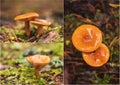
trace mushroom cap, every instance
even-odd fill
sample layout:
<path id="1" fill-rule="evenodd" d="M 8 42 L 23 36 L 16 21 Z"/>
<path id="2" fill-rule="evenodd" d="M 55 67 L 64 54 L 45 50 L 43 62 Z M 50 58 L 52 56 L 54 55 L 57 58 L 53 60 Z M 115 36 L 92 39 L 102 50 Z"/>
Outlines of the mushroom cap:
<path id="1" fill-rule="evenodd" d="M 80 50 L 78 51 L 87 52 L 91 52 L 95 50 L 99 47 L 102 42 L 102 33 L 101 32 L 96 26 L 88 24 L 86 24 L 79 26 L 73 33 L 72 38 L 72 42 L 76 49 Z"/>
<path id="2" fill-rule="evenodd" d="M 31 13 L 27 13 L 20 15 L 16 16 L 14 19 L 15 21 L 19 20 L 22 21 L 27 20 L 25 21 L 29 20 L 39 17 L 39 14 L 34 12 L 29 12 Z"/>
<path id="3" fill-rule="evenodd" d="M 35 19 L 34 21 L 30 21 L 30 23 L 37 25 L 47 26 L 51 25 L 51 22 L 48 21 L 43 19 Z"/>
<path id="4" fill-rule="evenodd" d="M 49 62 L 50 64 L 50 57 L 49 56 L 36 54 L 36 55 L 26 57 L 27 61 L 34 67 L 38 67 L 39 68 L 40 67 L 41 68 L 48 64 Z"/>
<path id="5" fill-rule="evenodd" d="M 83 52 L 82 54 L 83 58 L 87 64 L 93 67 L 99 67 L 105 64 L 109 59 L 109 51 L 108 47 L 104 44 L 101 44 L 99 48 L 93 52 L 88 53 L 86 52 L 87 53 Z"/>

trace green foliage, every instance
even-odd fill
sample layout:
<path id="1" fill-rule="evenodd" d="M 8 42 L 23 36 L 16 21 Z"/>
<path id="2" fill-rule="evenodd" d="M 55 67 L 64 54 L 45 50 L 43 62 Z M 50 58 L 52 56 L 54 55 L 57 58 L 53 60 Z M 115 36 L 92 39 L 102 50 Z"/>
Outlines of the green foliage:
<path id="1" fill-rule="evenodd" d="M 73 32 L 76 28 L 82 24 L 84 23 L 80 21 L 82 20 L 76 17 L 72 14 L 69 15 L 66 15 L 65 18 L 65 22 L 67 22 L 65 25 L 66 28 L 72 30 L 69 32 L 73 33 Z"/>
<path id="2" fill-rule="evenodd" d="M 55 67 L 56 68 L 64 66 L 63 65 L 63 61 L 58 59 L 52 59 L 50 63 L 51 67 Z"/>
<path id="3" fill-rule="evenodd" d="M 60 68 L 56 69 L 52 69 L 51 73 L 58 74 L 60 74 L 62 71 L 62 69 Z"/>
<path id="4" fill-rule="evenodd" d="M 55 46 L 51 46 L 54 48 L 50 48 L 53 50 L 53 55 L 63 56 L 62 55 L 64 54 L 62 54 L 64 49 L 63 48 L 63 44 L 58 43 L 56 47 Z"/>
<path id="5" fill-rule="evenodd" d="M 24 64 L 21 64 L 19 68 L 17 68 L 14 66 L 10 66 L 10 68 L 6 70 L 0 71 L 0 75 L 4 76 L 5 79 L 1 81 L 4 82 L 2 84 L 4 85 L 6 83 L 11 83 L 11 81 L 15 81 L 14 82 L 16 85 L 19 81 L 19 83 L 25 82 L 26 83 L 31 83 L 36 82 L 37 84 L 38 80 L 37 81 L 34 75 L 34 69 L 29 67 Z M 11 78 L 12 76 L 16 78 Z M 9 78 L 9 82 L 8 80 Z"/>
<path id="6" fill-rule="evenodd" d="M 68 45 L 70 44 L 70 40 L 66 40 L 65 44 Z"/>
<path id="7" fill-rule="evenodd" d="M 37 51 L 33 49 L 29 49 L 25 51 L 22 55 L 25 57 L 25 56 L 37 54 Z"/>
<path id="8" fill-rule="evenodd" d="M 50 31 L 56 31 L 57 33 L 61 33 L 61 30 L 63 30 L 62 26 L 59 24 L 55 22 L 54 25 L 54 27 L 51 27 L 45 26 L 46 29 Z"/>
<path id="9" fill-rule="evenodd" d="M 89 79 L 92 83 L 97 84 L 102 84 L 106 85 L 109 84 L 110 81 L 113 76 L 114 75 L 103 74 L 103 77 L 101 78 L 99 77 L 97 73 L 96 73 L 93 78 Z"/>
<path id="10" fill-rule="evenodd" d="M 102 42 L 106 45 L 108 45 L 107 39 L 106 41 L 104 37 L 102 40 Z"/>
<path id="11" fill-rule="evenodd" d="M 54 25 L 54 27 L 51 27 L 45 26 L 46 31 L 54 31 L 58 33 L 59 35 L 59 37 L 57 38 L 53 38 L 52 41 L 55 42 L 63 42 L 64 39 L 63 36 L 64 38 L 63 34 L 63 30 L 64 30 L 62 25 L 59 24 L 55 22 Z"/>
<path id="12" fill-rule="evenodd" d="M 42 78 L 40 78 L 38 82 L 39 85 L 46 85 L 47 84 L 46 80 L 45 80 Z"/>
<path id="13" fill-rule="evenodd" d="M 63 44 L 61 43 L 55 43 L 57 44 L 51 43 L 53 44 L 48 44 L 44 45 L 46 44 L 41 44 L 42 48 L 42 49 L 43 50 L 39 49 L 40 50 L 43 52 L 47 53 L 47 54 L 51 51 L 52 51 L 52 55 L 59 56 L 63 56 L 63 52 L 64 48 L 63 50 Z M 51 49 L 46 49 L 46 48 L 50 48 Z"/>

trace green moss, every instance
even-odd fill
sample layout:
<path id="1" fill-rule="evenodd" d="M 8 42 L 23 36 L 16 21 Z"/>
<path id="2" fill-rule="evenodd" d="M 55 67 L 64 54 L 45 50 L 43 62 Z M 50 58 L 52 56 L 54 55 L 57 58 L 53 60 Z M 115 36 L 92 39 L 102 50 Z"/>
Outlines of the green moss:
<path id="1" fill-rule="evenodd" d="M 49 78 L 53 76 L 53 74 L 58 74 L 62 72 L 62 69 L 60 68 L 56 68 L 49 70 L 51 71 L 46 72 L 42 72 L 41 75 L 40 79 L 36 79 L 35 75 L 34 74 L 34 69 L 29 66 L 28 66 L 27 62 L 23 62 L 25 63 L 19 64 L 19 66 L 17 67 L 13 65 L 12 67 L 12 64 L 9 68 L 9 69 L 1 71 L 0 70 L 0 75 L 3 76 L 1 77 L 5 79 L 1 80 L 1 84 L 3 85 L 7 84 L 8 85 L 17 84 L 21 84 L 21 83 L 25 84 L 29 84 L 42 85 L 48 85 L 49 82 L 43 78 L 48 77 Z M 15 61 L 11 63 L 16 63 L 16 61 Z M 14 77 L 16 78 L 11 78 Z M 9 78 L 9 82 L 8 80 Z"/>
<path id="2" fill-rule="evenodd" d="M 93 78 L 89 79 L 92 83 L 97 84 L 102 84 L 106 85 L 109 84 L 110 81 L 113 77 L 113 75 L 103 74 L 103 77 L 99 77 L 97 73 L 96 73 Z"/>
<path id="3" fill-rule="evenodd" d="M 43 33 L 41 37 L 37 37 L 37 32 L 36 34 L 37 30 L 35 26 L 33 26 L 30 28 L 30 32 L 31 34 L 29 38 L 27 36 L 23 27 L 24 25 L 22 23 L 18 23 L 18 26 L 11 26 L 13 27 L 9 26 L 11 27 L 7 26 L 9 27 L 1 26 L 0 27 L 1 32 L 0 33 L 4 34 L 1 36 L 4 36 L 2 40 L 2 42 L 8 42 L 15 41 L 20 42 L 18 41 L 24 42 L 28 42 L 31 37 L 33 39 L 32 43 L 33 41 L 37 42 L 40 38 L 44 36 L 48 36 L 48 32 L 53 31 L 58 33 L 59 37 L 54 39 L 53 37 L 52 43 L 53 42 L 63 42 L 63 29 L 62 25 L 57 23 L 56 21 L 55 24 L 54 22 L 52 27 L 50 27 L 46 26 L 44 32 L 46 33 Z"/>
<path id="4" fill-rule="evenodd" d="M 9 66 L 9 68 L 4 70 L 1 70 L 0 73 L 0 77 L 2 78 L 0 82 L 1 85 L 55 85 L 55 80 L 51 78 L 56 74 L 62 73 L 62 67 L 58 67 L 54 68 L 52 66 L 54 65 L 49 65 L 47 70 L 47 67 L 43 68 L 46 69 L 42 71 L 41 74 L 41 75 L 39 79 L 36 79 L 36 76 L 34 74 L 34 68 L 26 61 L 25 57 L 26 57 L 25 55 L 23 56 L 24 53 L 29 52 L 24 48 L 31 49 L 31 44 L 19 44 L 21 43 L 17 44 L 13 44 L 9 43 L 10 44 L 3 44 L 2 46 L 3 50 L 1 52 L 2 56 L 0 57 L 0 61 L 1 63 Z M 34 53 L 44 51 L 47 50 L 52 50 L 54 54 L 47 54 L 47 55 L 52 56 L 51 59 L 52 60 L 53 58 L 60 59 L 62 54 L 63 54 L 63 50 L 58 49 L 61 47 L 61 49 L 63 48 L 62 45 L 58 44 L 55 45 L 51 44 L 32 44 L 33 45 L 32 47 L 34 48 L 34 52 L 33 51 L 32 49 L 30 52 L 32 51 Z M 55 53 L 54 52 L 54 50 L 56 50 Z M 63 62 L 62 60 L 61 62 Z"/>

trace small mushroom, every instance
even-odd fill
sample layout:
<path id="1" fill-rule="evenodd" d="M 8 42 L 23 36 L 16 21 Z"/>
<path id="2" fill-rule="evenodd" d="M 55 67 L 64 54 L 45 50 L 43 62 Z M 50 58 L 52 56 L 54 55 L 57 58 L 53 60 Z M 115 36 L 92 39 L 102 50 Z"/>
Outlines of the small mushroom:
<path id="1" fill-rule="evenodd" d="M 29 12 L 31 13 L 28 13 L 16 16 L 14 19 L 16 21 L 25 21 L 25 31 L 27 36 L 29 37 L 30 35 L 30 23 L 29 25 L 30 20 L 34 20 L 35 18 L 39 17 L 39 14 L 38 14 L 34 12 Z"/>
<path id="2" fill-rule="evenodd" d="M 30 21 L 30 23 L 31 23 L 38 26 L 37 34 L 40 34 L 38 35 L 42 34 L 43 30 L 44 30 L 43 27 L 43 26 L 47 26 L 51 25 L 51 22 L 41 19 L 35 19 L 34 21 Z"/>
<path id="3" fill-rule="evenodd" d="M 99 48 L 96 50 L 92 52 L 83 52 L 82 54 L 83 58 L 87 64 L 93 67 L 99 67 L 103 65 L 109 60 L 109 54 L 110 56 L 109 51 L 109 50 L 105 44 L 101 44 Z"/>
<path id="4" fill-rule="evenodd" d="M 88 24 L 84 24 L 84 25 L 79 26 L 74 32 L 72 36 L 72 42 L 76 49 L 80 50 L 78 51 L 86 52 L 90 52 L 94 51 L 99 47 L 102 42 L 102 34 L 98 27 L 97 27 L 93 25 Z"/>
<path id="5" fill-rule="evenodd" d="M 35 68 L 35 75 L 37 79 L 38 77 L 39 79 L 40 75 L 39 71 L 45 66 L 50 63 L 50 57 L 49 56 L 36 54 L 36 55 L 26 57 L 27 61 Z"/>

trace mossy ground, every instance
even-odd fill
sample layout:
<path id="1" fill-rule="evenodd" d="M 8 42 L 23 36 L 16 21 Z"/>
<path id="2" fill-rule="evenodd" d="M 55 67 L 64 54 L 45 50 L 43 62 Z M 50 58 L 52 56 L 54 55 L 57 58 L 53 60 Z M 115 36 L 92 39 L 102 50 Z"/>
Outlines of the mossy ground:
<path id="1" fill-rule="evenodd" d="M 62 58 L 63 60 L 63 44 L 57 43 L 59 44 L 49 44 L 31 43 L 5 43 L 7 44 L 2 43 L 1 48 L 2 46 L 0 61 L 0 65 L 1 63 L 3 68 L 6 64 L 6 66 L 5 68 L 0 70 L 0 84 L 3 85 L 36 85 L 51 85 L 62 84 L 63 82 L 63 63 Z M 38 79 L 37 80 L 34 74 L 34 68 L 26 61 L 25 57 L 28 55 L 33 55 L 35 54 L 41 54 L 50 56 L 51 60 L 50 64 L 45 67 L 41 70 L 40 78 Z"/>
<path id="2" fill-rule="evenodd" d="M 37 34 L 37 31 L 38 27 L 34 25 L 31 25 L 30 30 L 30 37 L 26 36 L 25 30 L 24 27 L 24 23 L 18 22 L 15 26 L 15 24 L 16 23 L 7 25 L 1 24 L 0 29 L 1 30 L 0 33 L 0 42 L 48 42 L 46 43 L 51 42 L 63 42 L 63 26 L 60 24 L 56 22 L 54 23 L 52 23 L 52 25 L 48 27 L 49 26 L 45 26 L 44 29 L 43 33 L 40 35 Z"/>

